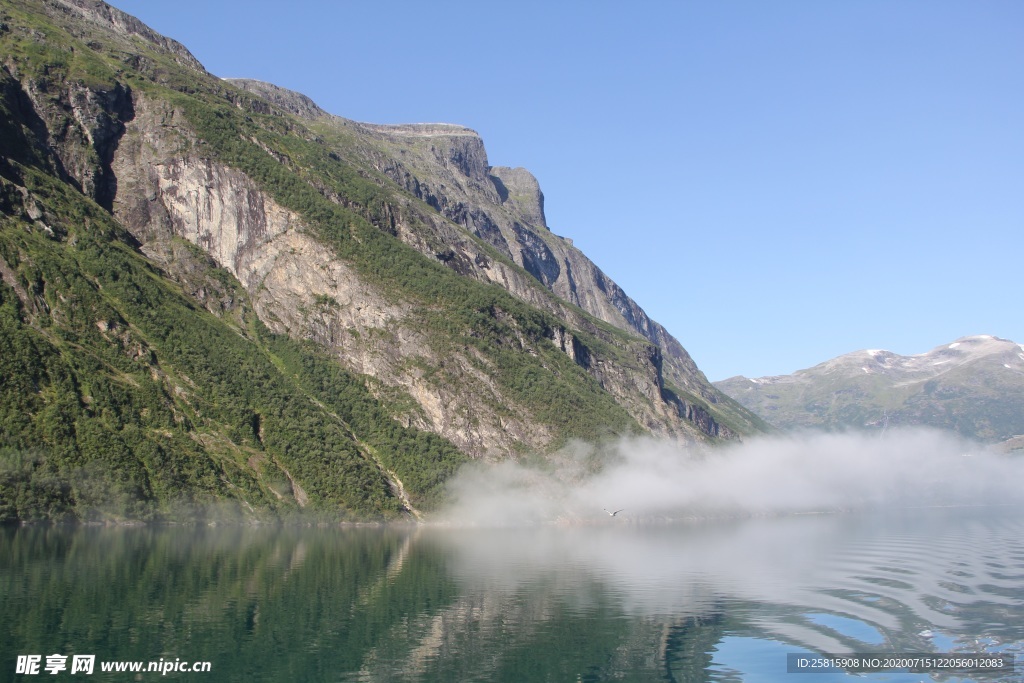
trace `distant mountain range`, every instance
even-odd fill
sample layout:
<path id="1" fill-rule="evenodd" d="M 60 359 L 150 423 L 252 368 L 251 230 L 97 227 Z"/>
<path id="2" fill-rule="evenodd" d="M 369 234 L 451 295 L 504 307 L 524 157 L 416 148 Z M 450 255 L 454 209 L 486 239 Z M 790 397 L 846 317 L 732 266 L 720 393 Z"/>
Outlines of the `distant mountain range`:
<path id="1" fill-rule="evenodd" d="M 805 428 L 879 430 L 902 425 L 920 425 L 950 430 L 987 443 L 1005 442 L 1024 433 L 1024 345 L 989 335 L 963 337 L 922 354 L 905 356 L 882 350 L 864 350 L 850 353 L 789 375 L 755 378 L 739 376 L 715 383 L 717 387 L 779 429 Z"/>

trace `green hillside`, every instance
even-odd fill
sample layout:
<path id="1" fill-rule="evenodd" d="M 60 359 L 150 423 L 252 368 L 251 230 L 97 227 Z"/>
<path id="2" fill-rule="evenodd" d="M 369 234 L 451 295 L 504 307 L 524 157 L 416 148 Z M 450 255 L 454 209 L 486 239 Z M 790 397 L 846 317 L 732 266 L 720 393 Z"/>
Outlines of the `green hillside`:
<path id="1" fill-rule="evenodd" d="M 180 46 L 105 4 L 91 0 L 0 3 L 0 336 L 0 521 L 77 519 L 94 521 L 305 518 L 382 520 L 417 516 L 442 502 L 444 480 L 469 458 L 548 452 L 575 438 L 595 439 L 642 432 L 709 442 L 737 436 L 760 422 L 710 386 L 675 341 L 668 361 L 657 344 L 564 301 L 504 252 L 436 211 L 446 197 L 425 200 L 378 169 L 394 167 L 375 131 L 348 133 L 345 124 L 306 121 L 270 100 L 211 76 Z M 671 363 L 673 383 L 662 378 L 662 362 Z"/>

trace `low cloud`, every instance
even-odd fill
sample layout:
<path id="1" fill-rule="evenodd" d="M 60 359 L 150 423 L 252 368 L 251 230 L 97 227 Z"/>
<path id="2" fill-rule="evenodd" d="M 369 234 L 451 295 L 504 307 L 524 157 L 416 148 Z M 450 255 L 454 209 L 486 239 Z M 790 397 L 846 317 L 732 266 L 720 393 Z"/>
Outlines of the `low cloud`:
<path id="1" fill-rule="evenodd" d="M 686 447 L 652 439 L 628 439 L 603 447 L 574 442 L 551 458 L 534 464 L 514 462 L 468 465 L 449 483 L 453 504 L 438 517 L 447 523 L 489 526 L 506 526 L 552 522 L 584 524 L 610 519 L 604 510 L 624 509 L 622 520 L 642 521 L 843 511 L 868 509 L 1010 504 L 1024 501 L 1019 483 L 1024 480 L 1024 458 L 995 453 L 942 431 L 891 430 L 884 435 L 807 433 L 754 439 L 738 444 L 714 448 Z"/>

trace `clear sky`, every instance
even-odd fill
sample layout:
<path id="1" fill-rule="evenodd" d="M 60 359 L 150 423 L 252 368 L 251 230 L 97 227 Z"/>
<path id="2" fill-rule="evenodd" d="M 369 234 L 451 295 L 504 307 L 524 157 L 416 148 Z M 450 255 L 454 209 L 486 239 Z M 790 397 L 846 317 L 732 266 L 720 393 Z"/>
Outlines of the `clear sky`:
<path id="1" fill-rule="evenodd" d="M 332 114 L 375 123 L 448 122 L 470 126 L 483 136 L 491 165 L 524 166 L 536 175 L 545 194 L 548 222 L 555 233 L 568 237 L 681 341 L 710 379 L 785 374 L 864 347 L 919 354 L 963 335 L 992 334 L 1024 342 L 1024 2 L 989 0 L 699 0 L 617 2 L 341 1 L 115 0 L 111 3 L 182 43 L 216 76 L 256 78 L 305 93 Z"/>

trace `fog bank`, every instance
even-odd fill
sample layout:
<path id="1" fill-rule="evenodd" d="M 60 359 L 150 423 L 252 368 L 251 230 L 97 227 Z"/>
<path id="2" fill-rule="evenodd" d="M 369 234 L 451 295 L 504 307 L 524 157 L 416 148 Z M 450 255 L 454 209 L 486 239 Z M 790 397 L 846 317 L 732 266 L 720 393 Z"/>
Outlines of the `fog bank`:
<path id="1" fill-rule="evenodd" d="M 474 463 L 464 468 L 450 483 L 451 505 L 437 517 L 447 523 L 502 526 L 550 522 L 571 523 L 618 522 L 843 511 L 885 508 L 1010 504 L 1024 502 L 1020 484 L 1024 479 L 1024 457 L 999 454 L 947 433 L 919 429 L 891 430 L 883 435 L 809 433 L 752 439 L 740 444 L 711 448 L 691 447 L 645 438 L 628 439 L 603 447 L 575 442 L 545 461 L 532 464 L 508 461 L 496 464 Z M 625 510 L 612 519 L 604 510 Z"/>

